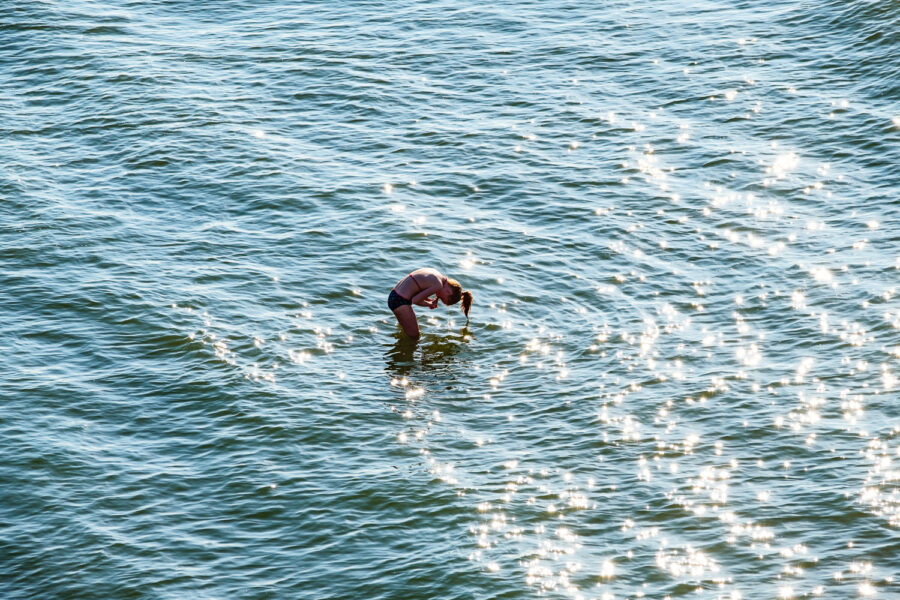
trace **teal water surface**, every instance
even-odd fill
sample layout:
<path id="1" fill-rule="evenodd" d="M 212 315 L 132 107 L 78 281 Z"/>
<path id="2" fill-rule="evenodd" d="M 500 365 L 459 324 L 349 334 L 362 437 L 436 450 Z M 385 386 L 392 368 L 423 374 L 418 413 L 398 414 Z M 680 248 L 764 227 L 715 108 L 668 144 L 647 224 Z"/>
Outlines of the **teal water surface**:
<path id="1" fill-rule="evenodd" d="M 0 255 L 2 259 L 0 413 L 0 598 L 631 599 L 900 598 L 900 80 L 900 5 L 890 1 L 636 3 L 411 1 L 208 3 L 7 0 L 0 8 Z M 455 308 L 417 309 L 424 336 L 416 343 L 403 337 L 385 303 L 391 286 L 411 269 L 434 266 L 475 292 L 470 323 Z"/>

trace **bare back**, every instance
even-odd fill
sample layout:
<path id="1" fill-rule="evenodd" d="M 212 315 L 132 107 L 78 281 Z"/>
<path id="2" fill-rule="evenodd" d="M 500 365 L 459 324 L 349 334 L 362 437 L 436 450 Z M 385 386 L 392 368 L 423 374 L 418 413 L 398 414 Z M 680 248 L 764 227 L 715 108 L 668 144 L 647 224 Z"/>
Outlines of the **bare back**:
<path id="1" fill-rule="evenodd" d="M 401 280 L 395 285 L 394 290 L 402 297 L 408 299 L 412 299 L 417 293 L 430 287 L 442 285 L 444 279 L 442 274 L 434 268 L 422 268 L 414 271 Z"/>

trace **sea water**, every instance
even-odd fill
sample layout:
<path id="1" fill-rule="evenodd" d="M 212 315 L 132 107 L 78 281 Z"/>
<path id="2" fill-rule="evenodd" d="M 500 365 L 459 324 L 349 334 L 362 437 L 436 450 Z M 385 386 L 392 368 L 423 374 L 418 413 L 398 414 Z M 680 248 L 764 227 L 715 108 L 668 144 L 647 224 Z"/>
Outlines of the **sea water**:
<path id="1" fill-rule="evenodd" d="M 406 1 L 262 2 L 5 1 L 0 9 L 0 253 L 3 269 L 0 290 L 0 594 L 3 598 L 316 599 L 458 598 L 729 599 L 900 597 L 900 45 L 900 5 L 892 1 L 742 2 Z M 391 287 L 411 269 L 435 266 L 475 293 L 470 322 L 455 307 L 417 308 L 422 339 L 404 339 L 385 303 Z"/>

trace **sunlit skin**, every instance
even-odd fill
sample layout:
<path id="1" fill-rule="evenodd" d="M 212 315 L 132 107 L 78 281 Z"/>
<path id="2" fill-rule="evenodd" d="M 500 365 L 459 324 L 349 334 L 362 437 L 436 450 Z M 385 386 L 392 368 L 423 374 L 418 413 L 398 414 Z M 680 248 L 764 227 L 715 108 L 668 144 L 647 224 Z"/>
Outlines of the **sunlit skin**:
<path id="1" fill-rule="evenodd" d="M 447 304 L 450 295 L 453 291 L 447 283 L 447 277 L 435 269 L 431 268 L 421 268 L 412 272 L 401 280 L 394 286 L 394 290 L 403 297 L 411 300 L 414 305 L 426 306 L 432 309 L 436 308 L 438 299 Z M 433 298 L 430 296 L 438 296 Z"/>
<path id="2" fill-rule="evenodd" d="M 400 297 L 407 299 L 414 305 L 426 307 L 433 310 L 437 307 L 439 301 L 447 305 L 453 304 L 454 288 L 449 279 L 437 270 L 432 268 L 421 268 L 413 271 L 398 282 L 393 289 Z M 412 306 L 408 305 L 397 306 L 393 311 L 403 331 L 410 337 L 415 338 L 419 336 L 419 330 L 417 320 Z"/>

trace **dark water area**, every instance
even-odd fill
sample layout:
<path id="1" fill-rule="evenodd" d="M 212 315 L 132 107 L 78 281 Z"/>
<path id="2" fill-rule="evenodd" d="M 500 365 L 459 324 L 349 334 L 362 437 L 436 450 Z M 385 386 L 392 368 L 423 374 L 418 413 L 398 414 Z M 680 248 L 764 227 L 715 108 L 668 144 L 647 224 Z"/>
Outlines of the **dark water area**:
<path id="1" fill-rule="evenodd" d="M 0 5 L 0 349 L 6 359 L 0 385 L 0 598 L 405 598 L 729 599 L 897 597 L 900 559 L 900 195 L 900 6 L 896 2 L 588 4 L 550 0 L 489 6 L 463 2 L 71 2 L 14 0 Z M 405 339 L 385 303 L 391 287 L 411 269 L 434 266 L 475 293 L 470 322 L 455 307 L 417 308 L 422 339 Z"/>

